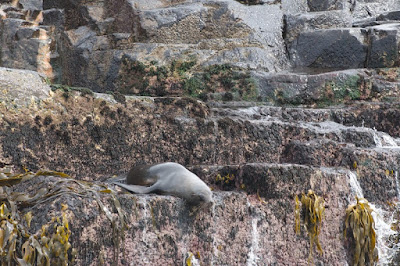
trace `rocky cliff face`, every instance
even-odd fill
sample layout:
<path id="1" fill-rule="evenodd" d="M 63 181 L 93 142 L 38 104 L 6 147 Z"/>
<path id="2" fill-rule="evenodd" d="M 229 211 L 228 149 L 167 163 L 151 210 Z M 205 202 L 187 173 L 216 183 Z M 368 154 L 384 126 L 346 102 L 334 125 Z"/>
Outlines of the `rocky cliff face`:
<path id="1" fill-rule="evenodd" d="M 400 191 L 398 172 L 400 159 L 399 50 L 400 5 L 398 1 L 291 0 L 273 1 L 161 1 L 124 0 L 102 1 L 1 1 L 0 39 L 1 43 L 0 67 L 0 196 L 8 209 L 1 208 L 2 232 L 15 237 L 1 238 L 8 252 L 15 243 L 16 257 L 34 261 L 51 257 L 52 263 L 69 261 L 79 265 L 121 264 L 146 265 L 305 265 L 310 262 L 310 250 L 315 264 L 337 265 L 352 264 L 355 249 L 354 239 L 343 237 L 347 206 L 355 202 L 355 197 L 365 197 L 372 205 L 375 224 L 379 265 L 398 265 L 400 260 L 398 223 Z M 209 208 L 197 210 L 172 196 L 132 195 L 104 182 L 109 177 L 126 173 L 133 164 L 175 161 L 187 166 L 213 189 L 215 204 Z M 295 234 L 295 197 L 310 189 L 325 200 L 325 215 L 319 236 L 323 254 L 311 247 L 307 231 Z M 63 172 L 39 171 L 45 169 Z"/>

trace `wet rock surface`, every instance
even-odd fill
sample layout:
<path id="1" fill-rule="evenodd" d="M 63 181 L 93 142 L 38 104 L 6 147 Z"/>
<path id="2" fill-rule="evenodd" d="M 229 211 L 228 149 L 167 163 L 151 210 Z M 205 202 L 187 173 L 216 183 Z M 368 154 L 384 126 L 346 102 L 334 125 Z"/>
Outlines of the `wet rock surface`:
<path id="1" fill-rule="evenodd" d="M 398 265 L 399 251 L 398 247 L 400 134 L 398 33 L 399 25 L 399 1 L 368 0 L 346 1 L 327 0 L 237 1 L 140 1 L 1 1 L 0 8 L 0 65 L 8 68 L 0 68 L 0 181 L 10 185 L 1 187 L 0 196 L 22 225 L 29 210 L 33 215 L 28 233 L 43 245 L 43 225 L 66 224 L 60 220 L 68 217 L 70 232 L 68 240 L 77 253 L 68 248 L 67 259 L 78 265 L 124 264 L 183 265 L 193 257 L 203 265 L 305 265 L 309 263 L 310 241 L 306 231 L 295 235 L 295 197 L 311 189 L 325 200 L 325 216 L 319 238 L 324 254 L 312 248 L 315 265 L 342 265 L 352 263 L 351 241 L 343 236 L 346 207 L 355 202 L 355 196 L 363 196 L 376 207 L 376 228 L 381 265 Z M 166 162 L 182 163 L 213 188 L 215 205 L 197 210 L 178 198 L 158 195 L 131 195 L 105 181 L 112 176 L 125 174 L 133 164 Z M 6 182 L 9 168 L 22 175 Z M 43 169 L 64 172 L 71 176 L 52 172 L 29 173 Z"/>
<path id="2" fill-rule="evenodd" d="M 293 107 L 256 106 L 249 103 L 205 103 L 190 98 L 168 97 L 126 97 L 125 102 L 116 102 L 112 96 L 103 94 L 83 95 L 78 92 L 65 93 L 57 89 L 38 105 L 23 108 L 2 104 L 1 140 L 2 146 L 1 165 L 23 165 L 30 169 L 49 169 L 66 172 L 75 178 L 70 180 L 59 177 L 38 178 L 11 186 L 10 191 L 37 191 L 40 187 L 61 181 L 70 191 L 49 204 L 44 202 L 33 207 L 20 207 L 21 215 L 29 211 L 34 213 L 32 232 L 38 234 L 42 224 L 50 223 L 51 217 L 42 213 L 60 213 L 60 203 L 68 205 L 72 247 L 77 249 L 76 263 L 80 265 L 117 262 L 181 264 L 189 251 L 196 255 L 202 263 L 216 265 L 253 263 L 260 265 L 274 263 L 281 264 L 308 263 L 309 241 L 306 233 L 296 236 L 294 230 L 294 196 L 311 189 L 325 199 L 327 208 L 320 237 L 321 245 L 326 252 L 322 255 L 314 255 L 314 262 L 342 264 L 351 261 L 351 255 L 347 254 L 342 235 L 345 209 L 355 196 L 349 181 L 351 175 L 356 175 L 367 199 L 388 211 L 398 199 L 397 173 L 400 150 L 397 146 L 398 140 L 385 133 L 365 126 L 337 123 L 349 113 L 357 117 L 352 108 L 361 110 L 364 104 L 338 108 L 312 109 Z M 211 209 L 192 210 L 185 202 L 172 196 L 132 195 L 102 181 L 112 176 L 126 173 L 132 164 L 160 162 L 174 161 L 184 164 L 213 188 L 215 204 Z M 128 226 L 125 230 L 120 223 L 122 219 L 112 195 L 118 199 Z M 97 191 L 100 200 L 116 220 L 111 221 L 91 190 Z M 78 180 L 94 181 L 98 189 L 92 186 L 82 189 Z M 115 192 L 100 192 L 108 187 Z"/>
<path id="3" fill-rule="evenodd" d="M 123 265 L 128 261 L 138 264 L 154 263 L 181 264 L 187 252 L 196 253 L 202 263 L 217 265 L 223 264 L 270 263 L 286 264 L 299 263 L 306 263 L 308 251 L 307 247 L 308 239 L 306 235 L 296 236 L 294 232 L 294 221 L 292 213 L 286 210 L 292 208 L 293 198 L 292 191 L 300 192 L 311 186 L 324 196 L 332 209 L 326 216 L 326 225 L 335 229 L 321 231 L 321 242 L 327 247 L 332 248 L 336 252 L 330 252 L 317 260 L 326 263 L 333 260 L 341 263 L 345 262 L 343 246 L 336 244 L 341 241 L 341 230 L 338 226 L 341 218 L 340 205 L 347 204 L 348 187 L 346 174 L 333 173 L 295 165 L 259 164 L 244 165 L 244 180 L 255 178 L 267 187 L 259 195 L 267 201 L 263 203 L 249 193 L 255 192 L 254 183 L 249 182 L 248 192 L 225 192 L 215 191 L 214 196 L 215 203 L 212 208 L 194 211 L 182 201 L 174 197 L 149 195 L 136 196 L 124 192 L 115 196 L 120 204 L 124 216 L 118 216 L 114 200 L 109 194 L 100 192 L 94 185 L 88 188 L 74 180 L 57 177 L 36 177 L 12 187 L 12 192 L 28 191 L 49 187 L 58 182 L 62 182 L 65 193 L 53 200 L 33 206 L 19 208 L 21 216 L 29 211 L 33 212 L 31 232 L 39 232 L 42 225 L 49 223 L 53 214 L 59 212 L 62 203 L 68 205 L 67 216 L 70 222 L 71 238 L 72 246 L 79 251 L 74 261 L 79 265 L 95 265 L 103 262 L 107 264 L 115 262 Z M 199 169 L 212 173 L 221 172 L 213 167 L 200 167 Z M 97 200 L 93 200 L 95 191 L 101 196 L 101 206 Z M 110 220 L 103 210 L 109 211 L 114 219 Z M 284 178 L 279 180 L 274 177 L 280 172 Z M 122 229 L 121 223 L 124 219 L 128 228 Z"/>

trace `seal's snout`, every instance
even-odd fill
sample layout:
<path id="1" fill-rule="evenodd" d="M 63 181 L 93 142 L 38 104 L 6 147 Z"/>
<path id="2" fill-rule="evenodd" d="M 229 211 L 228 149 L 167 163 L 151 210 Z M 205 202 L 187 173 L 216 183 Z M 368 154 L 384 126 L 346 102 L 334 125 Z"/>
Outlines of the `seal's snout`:
<path id="1" fill-rule="evenodd" d="M 205 205 L 212 205 L 214 202 L 212 198 L 210 199 L 202 200 L 202 202 L 201 203 Z"/>
<path id="2" fill-rule="evenodd" d="M 203 204 L 208 206 L 212 206 L 214 203 L 212 192 L 210 191 L 211 192 L 204 197 L 203 198 Z"/>
<path id="3" fill-rule="evenodd" d="M 210 200 L 210 201 L 203 203 L 207 206 L 211 206 L 210 207 L 214 205 L 214 203 L 215 203 L 213 199 Z"/>

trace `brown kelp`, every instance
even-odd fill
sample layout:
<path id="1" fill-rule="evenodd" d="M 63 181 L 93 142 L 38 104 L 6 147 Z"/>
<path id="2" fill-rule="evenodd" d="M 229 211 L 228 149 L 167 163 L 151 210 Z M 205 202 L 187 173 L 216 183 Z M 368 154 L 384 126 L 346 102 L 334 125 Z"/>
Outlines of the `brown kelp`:
<path id="1" fill-rule="evenodd" d="M 378 261 L 378 258 L 376 248 L 376 234 L 374 228 L 375 223 L 373 218 L 371 214 L 372 210 L 367 200 L 363 198 L 356 197 L 356 204 L 349 205 L 346 211 L 346 216 L 344 234 L 346 238 L 346 232 L 350 230 L 354 245 L 353 265 L 365 265 L 372 264 L 376 261 Z"/>
<path id="2" fill-rule="evenodd" d="M 324 204 L 325 204 L 323 197 L 318 196 L 310 189 L 307 194 L 302 193 L 301 202 L 296 194 L 295 201 L 295 230 L 296 234 L 300 234 L 300 223 L 303 222 L 303 224 L 308 233 L 310 243 L 309 262 L 313 261 L 312 253 L 313 251 L 313 246 L 315 245 L 320 253 L 323 253 L 323 251 L 319 241 L 319 236 L 324 215 L 325 208 Z"/>
<path id="3" fill-rule="evenodd" d="M 71 179 L 64 173 L 52 171 L 39 171 L 34 173 L 27 170 L 21 174 L 13 174 L 10 169 L 0 168 L 0 265 L 64 265 L 73 264 L 76 253 L 70 242 L 71 229 L 70 231 L 68 214 L 72 214 L 68 209 L 68 205 L 62 203 L 55 206 L 61 206 L 61 214 L 50 217 L 50 221 L 43 224 L 35 224 L 37 228 L 41 226 L 41 230 L 30 233 L 31 222 L 35 215 L 36 206 L 54 202 L 54 200 L 68 194 L 72 196 L 95 199 L 100 209 L 110 221 L 113 228 L 113 239 L 116 249 L 118 247 L 122 231 L 126 229 L 125 217 L 114 191 L 110 189 L 105 185 Z M 100 200 L 103 193 L 108 194 L 119 214 L 115 217 L 110 209 Z M 13 187 L 22 182 L 33 182 L 36 186 L 28 191 L 19 192 Z M 114 252 L 116 262 L 118 258 L 118 252 Z M 46 180 L 52 178 L 51 182 Z M 26 187 L 25 183 L 21 185 Z"/>

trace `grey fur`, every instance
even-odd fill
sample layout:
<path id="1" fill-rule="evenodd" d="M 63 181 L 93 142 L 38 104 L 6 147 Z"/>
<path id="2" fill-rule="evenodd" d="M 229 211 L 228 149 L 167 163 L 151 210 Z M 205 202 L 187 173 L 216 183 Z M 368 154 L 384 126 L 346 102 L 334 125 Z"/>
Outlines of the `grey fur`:
<path id="1" fill-rule="evenodd" d="M 118 181 L 111 182 L 131 192 L 140 194 L 155 193 L 169 195 L 173 195 L 184 199 L 191 204 L 209 203 L 213 202 L 212 197 L 212 193 L 209 187 L 196 175 L 188 170 L 183 166 L 177 163 L 170 162 L 160 163 L 162 164 L 134 166 L 129 172 L 126 178 L 126 184 Z"/>

